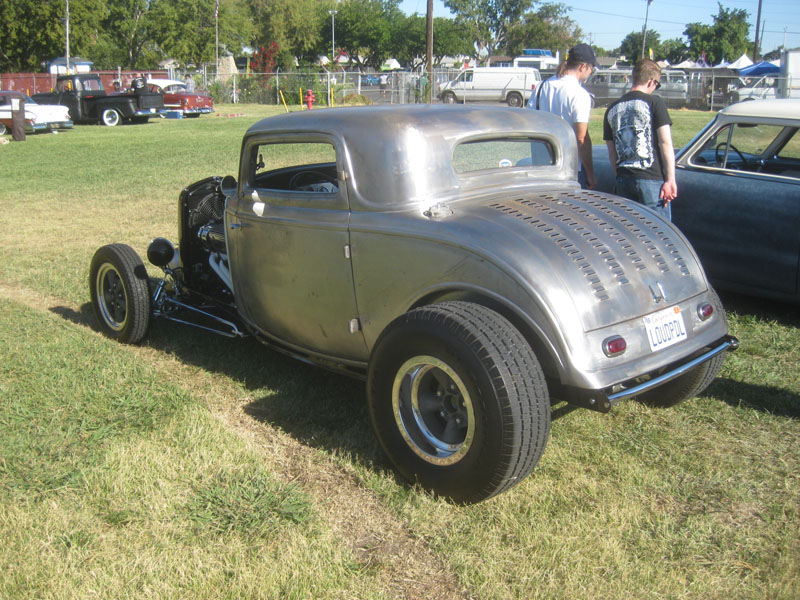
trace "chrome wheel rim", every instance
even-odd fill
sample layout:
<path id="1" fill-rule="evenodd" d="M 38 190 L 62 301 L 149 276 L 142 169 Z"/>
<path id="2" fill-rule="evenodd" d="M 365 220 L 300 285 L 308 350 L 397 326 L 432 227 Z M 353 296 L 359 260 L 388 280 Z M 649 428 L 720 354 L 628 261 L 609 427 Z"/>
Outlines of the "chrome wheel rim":
<path id="1" fill-rule="evenodd" d="M 416 356 L 406 361 L 399 369 L 393 382 L 392 397 L 394 417 L 402 437 L 414 453 L 427 462 L 437 465 L 451 465 L 461 460 L 468 452 L 474 439 L 475 422 L 473 403 L 465 385 L 456 372 L 443 361 L 431 356 Z"/>
<path id="2" fill-rule="evenodd" d="M 127 296 L 123 282 L 115 268 L 110 264 L 106 263 L 100 267 L 96 279 L 96 293 L 98 306 L 102 317 L 106 324 L 114 331 L 119 331 L 123 329 L 127 321 Z"/>

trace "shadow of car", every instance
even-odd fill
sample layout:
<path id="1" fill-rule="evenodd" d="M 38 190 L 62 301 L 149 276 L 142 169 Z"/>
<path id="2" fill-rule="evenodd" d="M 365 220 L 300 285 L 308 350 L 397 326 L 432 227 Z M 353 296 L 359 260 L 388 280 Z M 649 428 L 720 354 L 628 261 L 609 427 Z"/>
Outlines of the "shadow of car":
<path id="1" fill-rule="evenodd" d="M 673 221 L 689 240 L 699 256 L 707 274 L 716 288 L 800 304 L 800 134 L 800 99 L 773 99 L 742 102 L 725 108 L 685 146 L 676 155 L 677 198 L 672 204 Z M 594 160 L 599 190 L 613 192 L 614 182 L 606 148 L 597 146 L 594 150 Z"/>

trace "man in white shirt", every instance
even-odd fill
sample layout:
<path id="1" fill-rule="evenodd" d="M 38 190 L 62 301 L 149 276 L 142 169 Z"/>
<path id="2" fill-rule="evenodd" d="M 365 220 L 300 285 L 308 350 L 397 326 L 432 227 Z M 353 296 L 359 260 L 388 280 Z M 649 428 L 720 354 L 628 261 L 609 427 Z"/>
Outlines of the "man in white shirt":
<path id="1" fill-rule="evenodd" d="M 565 62 L 560 65 L 557 74 L 540 84 L 528 102 L 528 108 L 543 110 L 559 115 L 573 127 L 578 144 L 579 166 L 578 180 L 583 188 L 593 188 L 596 184 L 592 159 L 592 145 L 588 129 L 588 125 L 592 104 L 592 97 L 582 86 L 597 66 L 597 60 L 591 47 L 586 44 L 578 44 L 569 51 Z"/>

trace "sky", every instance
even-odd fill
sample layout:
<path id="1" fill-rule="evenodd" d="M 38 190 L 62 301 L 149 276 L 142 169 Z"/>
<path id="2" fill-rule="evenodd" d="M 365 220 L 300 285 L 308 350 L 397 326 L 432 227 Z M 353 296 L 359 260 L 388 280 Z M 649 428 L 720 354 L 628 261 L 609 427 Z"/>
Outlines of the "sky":
<path id="1" fill-rule="evenodd" d="M 549 0 L 569 6 L 569 16 L 578 23 L 585 35 L 584 41 L 609 50 L 617 48 L 624 37 L 632 31 L 641 31 L 648 7 L 646 0 Z M 697 22 L 713 25 L 713 18 L 718 12 L 718 0 L 652 0 L 647 17 L 647 28 L 658 32 L 661 40 L 680 38 L 686 43 L 683 33 L 686 23 Z M 800 47 L 800 0 L 762 0 L 761 24 L 764 32 L 760 44 L 762 54 L 777 48 L 785 43 L 788 48 Z M 725 9 L 743 9 L 749 13 L 750 41 L 754 40 L 759 0 L 719 0 Z M 416 13 L 424 15 L 427 9 L 427 0 L 402 0 L 399 7 L 408 14 Z M 452 16 L 442 0 L 434 0 L 434 16 L 448 17 Z M 731 62 L 739 57 L 724 57 Z"/>

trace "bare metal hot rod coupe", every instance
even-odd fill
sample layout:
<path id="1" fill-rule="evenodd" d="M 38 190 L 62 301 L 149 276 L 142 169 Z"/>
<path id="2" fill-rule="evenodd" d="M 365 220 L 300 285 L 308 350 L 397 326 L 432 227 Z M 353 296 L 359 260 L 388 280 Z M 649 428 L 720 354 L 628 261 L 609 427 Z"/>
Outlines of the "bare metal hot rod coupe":
<path id="1" fill-rule="evenodd" d="M 162 281 L 151 285 L 141 260 L 130 247 L 118 243 L 98 249 L 90 266 L 90 289 L 93 308 L 104 333 L 123 342 L 136 343 L 146 334 L 151 317 L 181 321 L 231 336 L 251 335 L 281 351 L 366 378 L 368 405 L 376 437 L 401 475 L 457 502 L 476 502 L 504 491 L 529 474 L 541 456 L 549 434 L 551 399 L 605 412 L 621 399 L 632 398 L 657 406 L 671 406 L 701 392 L 717 375 L 725 353 L 738 345 L 728 334 L 724 311 L 693 250 L 680 232 L 644 207 L 611 195 L 581 190 L 576 183 L 577 153 L 574 134 L 566 123 L 550 114 L 508 108 L 418 105 L 315 110 L 271 117 L 252 126 L 244 136 L 238 177 L 212 177 L 186 187 L 179 196 L 179 244 L 158 237 L 148 246 L 148 260 L 165 271 Z"/>

